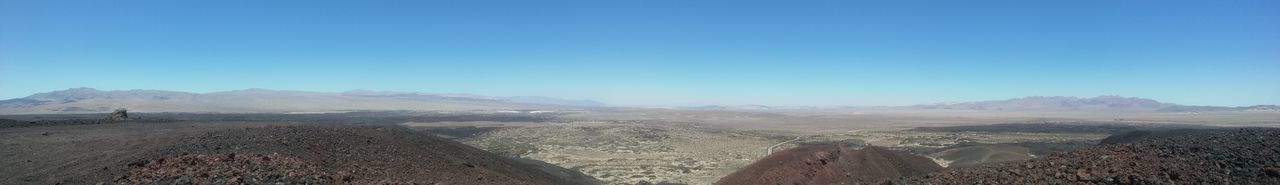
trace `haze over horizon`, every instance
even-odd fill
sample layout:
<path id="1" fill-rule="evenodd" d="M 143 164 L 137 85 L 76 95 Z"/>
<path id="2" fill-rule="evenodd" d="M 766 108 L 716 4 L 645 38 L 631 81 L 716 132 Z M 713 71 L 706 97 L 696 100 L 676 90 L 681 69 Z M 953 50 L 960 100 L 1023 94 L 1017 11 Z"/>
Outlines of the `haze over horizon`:
<path id="1" fill-rule="evenodd" d="M 0 99 L 18 98 L 37 93 L 84 86 L 104 90 L 153 89 L 204 93 L 254 88 L 331 92 L 359 89 L 443 93 L 468 93 L 489 96 L 538 96 L 594 100 L 617 105 L 743 104 L 788 105 L 898 105 L 1007 99 L 1029 96 L 1078 96 L 1120 95 L 1188 105 L 1239 106 L 1280 103 L 1280 17 L 1280 1 L 1081 1 L 1059 2 L 990 1 L 871 2 L 821 1 L 754 2 L 742 1 L 592 1 L 416 2 L 390 1 L 351 3 L 332 1 L 0 1 Z"/>
<path id="2" fill-rule="evenodd" d="M 114 91 L 120 92 L 139 91 L 162 91 L 204 94 L 231 93 L 242 91 L 270 91 L 286 93 L 292 93 L 296 92 L 304 94 L 317 93 L 325 93 L 337 95 L 342 95 L 350 93 L 359 94 L 371 93 L 376 94 L 398 94 L 402 93 L 409 94 L 419 94 L 436 95 L 448 97 L 481 98 L 489 98 L 502 99 L 526 97 L 533 98 L 550 98 L 555 101 L 583 101 L 595 103 L 600 103 L 604 106 L 637 107 L 687 107 L 720 106 L 756 105 L 773 106 L 815 106 L 822 107 L 827 106 L 842 107 L 847 106 L 860 107 L 865 106 L 869 107 L 878 106 L 906 106 L 939 105 L 959 103 L 979 103 L 989 101 L 1002 101 L 1020 99 L 1048 98 L 1039 101 L 1052 101 L 1063 100 L 1056 98 L 1063 97 L 1076 98 L 1087 101 L 1098 98 L 1114 98 L 1129 99 L 1136 98 L 1157 101 L 1161 103 L 1188 106 L 1213 106 L 1240 107 L 1260 105 L 1274 105 L 1272 104 L 1260 104 L 1233 106 L 1229 105 L 1205 105 L 1183 104 L 1140 97 L 1135 97 L 1116 95 L 1078 96 L 1064 96 L 1042 95 L 1003 98 L 997 99 L 971 100 L 921 103 L 911 104 L 890 104 L 872 105 L 838 104 L 805 105 L 787 104 L 740 103 L 732 104 L 697 102 L 669 104 L 621 104 L 602 102 L 590 99 L 579 99 L 550 96 L 526 96 L 522 95 L 510 96 L 495 96 L 461 92 L 430 92 L 408 91 L 393 91 L 362 89 L 355 89 L 343 91 L 313 91 L 282 89 L 253 88 L 217 91 L 200 92 L 177 91 L 158 89 L 101 89 L 89 87 L 78 87 L 41 93 L 65 93 L 78 94 L 82 96 L 87 94 L 82 94 L 85 90 L 105 92 Z M 134 97 L 140 94 L 127 93 Z"/>

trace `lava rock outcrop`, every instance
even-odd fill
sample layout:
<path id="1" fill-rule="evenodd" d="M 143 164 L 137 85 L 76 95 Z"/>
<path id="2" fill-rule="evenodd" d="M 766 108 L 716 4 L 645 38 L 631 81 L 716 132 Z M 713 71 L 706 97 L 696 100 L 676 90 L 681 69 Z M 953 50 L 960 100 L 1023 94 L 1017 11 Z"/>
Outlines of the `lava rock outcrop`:
<path id="1" fill-rule="evenodd" d="M 1149 132 L 1120 135 L 1111 139 L 1108 144 L 1086 149 L 1062 153 L 1055 153 L 1045 157 L 1017 163 L 952 169 L 923 176 L 891 181 L 897 184 L 1280 184 L 1280 129 L 1243 128 L 1228 130 L 1178 130 Z"/>
<path id="2" fill-rule="evenodd" d="M 115 178 L 115 183 L 206 184 L 247 183 L 324 184 L 343 183 L 368 184 L 591 184 L 596 182 L 575 180 L 552 174 L 538 166 L 523 163 L 453 141 L 397 127 L 338 126 L 311 125 L 307 126 L 280 126 L 238 129 L 214 132 L 183 139 L 173 146 L 149 154 L 129 166 L 128 172 Z"/>
<path id="3" fill-rule="evenodd" d="M 939 165 L 927 158 L 913 155 L 907 153 L 874 146 L 869 146 L 856 150 L 834 145 L 809 145 L 777 152 L 720 179 L 716 184 L 728 185 L 777 184 L 843 184 L 877 182 L 900 177 L 920 175 L 943 169 Z"/>

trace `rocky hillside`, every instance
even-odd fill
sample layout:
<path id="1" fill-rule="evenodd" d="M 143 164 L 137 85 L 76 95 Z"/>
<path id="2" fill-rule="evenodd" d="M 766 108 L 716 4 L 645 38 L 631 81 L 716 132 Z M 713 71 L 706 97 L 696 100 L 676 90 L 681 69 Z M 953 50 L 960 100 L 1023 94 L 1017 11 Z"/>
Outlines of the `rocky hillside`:
<path id="1" fill-rule="evenodd" d="M 127 170 L 103 175 L 116 183 L 137 184 L 180 184 L 184 183 L 207 184 L 241 183 L 258 184 L 282 183 L 291 184 L 332 184 L 336 183 L 379 184 L 385 183 L 442 184 L 588 184 L 597 183 L 571 170 L 519 162 L 452 141 L 395 127 L 325 126 L 279 126 L 260 128 L 249 128 L 208 133 L 183 139 L 171 147 L 149 154 L 128 165 Z"/>
<path id="2" fill-rule="evenodd" d="M 253 89 L 207 93 L 194 93 L 171 91 L 147 90 L 103 91 L 89 88 L 75 88 L 67 90 L 33 94 L 27 97 L 0 101 L 0 114 L 48 114 L 71 113 L 104 113 L 119 108 L 125 108 L 137 112 L 209 112 L 232 113 L 269 113 L 314 112 L 363 110 L 462 110 L 495 109 L 505 110 L 516 109 L 568 109 L 603 105 L 595 102 L 583 100 L 569 100 L 541 97 L 489 97 L 460 94 L 440 94 L 401 92 L 352 91 L 340 93 L 331 93 Z"/>
<path id="3" fill-rule="evenodd" d="M 813 145 L 799 147 L 774 153 L 721 179 L 717 184 L 731 185 L 772 184 L 842 184 L 875 182 L 887 179 L 925 174 L 943 168 L 927 158 L 874 146 L 868 146 L 858 150 L 852 150 L 840 146 L 830 145 Z"/>
<path id="4" fill-rule="evenodd" d="M 898 184 L 1280 184 L 1280 139 L 1280 129 L 1245 128 L 1229 130 L 1177 130 L 1124 134 L 1106 140 L 1109 144 L 1087 149 L 1063 153 L 1057 153 L 1023 162 L 953 169 L 922 176 L 893 181 Z"/>

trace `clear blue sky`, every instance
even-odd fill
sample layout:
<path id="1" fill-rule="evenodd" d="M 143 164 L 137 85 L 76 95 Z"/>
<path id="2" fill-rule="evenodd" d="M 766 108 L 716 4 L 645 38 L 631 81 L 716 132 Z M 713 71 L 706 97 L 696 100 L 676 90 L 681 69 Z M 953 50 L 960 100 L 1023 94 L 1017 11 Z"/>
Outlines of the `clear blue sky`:
<path id="1" fill-rule="evenodd" d="M 158 0 L 152 1 L 116 0 L 0 0 L 0 98 L 18 98 L 34 93 L 77 87 L 90 87 L 108 90 L 153 89 L 204 92 L 257 88 L 335 92 L 356 89 L 470 93 L 497 96 L 530 95 L 592 99 L 614 104 L 645 105 L 700 103 L 794 105 L 889 105 L 998 99 L 1037 95 L 1087 96 L 1116 95 L 1142 97 L 1183 104 L 1210 105 L 1280 104 L 1280 0 L 1186 0 L 1026 0 L 724 1 L 657 0 L 511 1 L 469 0 L 414 1 Z"/>

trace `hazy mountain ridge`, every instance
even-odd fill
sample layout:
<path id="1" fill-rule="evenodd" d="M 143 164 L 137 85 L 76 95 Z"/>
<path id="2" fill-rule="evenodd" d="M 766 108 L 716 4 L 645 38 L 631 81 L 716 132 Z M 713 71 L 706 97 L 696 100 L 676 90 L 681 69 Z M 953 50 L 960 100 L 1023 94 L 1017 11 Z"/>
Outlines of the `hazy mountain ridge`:
<path id="1" fill-rule="evenodd" d="M 1145 111 L 1156 110 L 1177 105 L 1144 98 L 1113 96 L 1101 96 L 1090 98 L 1085 98 L 1061 96 L 1033 96 L 1029 97 L 1019 98 L 1004 100 L 997 100 L 942 104 L 917 105 L 912 107 L 928 109 L 950 109 L 973 110 L 1122 110 Z"/>
<path id="2" fill-rule="evenodd" d="M 206 93 L 198 93 L 158 90 L 121 90 L 105 91 L 84 87 L 35 94 L 22 98 L 0 100 L 0 114 L 94 113 L 107 112 L 117 108 L 125 108 L 140 112 L 210 112 L 233 113 L 267 113 L 312 112 L 366 110 L 442 110 L 552 109 L 606 107 L 610 105 L 590 100 L 574 100 L 535 96 L 493 97 L 470 94 L 355 90 L 337 93 L 260 89 L 260 88 Z M 915 109 L 993 110 L 1000 111 L 1144 111 L 1177 112 L 1246 111 L 1280 111 L 1280 105 L 1262 105 L 1235 107 L 1217 106 L 1192 106 L 1167 103 L 1145 98 L 1114 96 L 1102 96 L 1087 98 L 1060 96 L 1032 96 L 1012 99 L 954 103 L 925 104 L 905 107 Z M 685 107 L 672 107 L 666 109 L 693 110 L 756 111 L 840 109 L 849 107 L 814 106 L 775 106 L 747 104 L 743 105 L 716 105 Z"/>
<path id="3" fill-rule="evenodd" d="M 765 110 L 776 109 L 772 106 L 749 104 L 746 105 L 709 105 L 701 106 L 679 107 L 672 108 L 675 109 L 700 110 Z"/>
<path id="4" fill-rule="evenodd" d="M 771 105 L 749 104 L 719 105 L 714 104 L 710 105 L 684 106 L 651 107 L 656 108 L 678 110 L 691 110 L 714 111 L 794 111 L 823 110 L 831 110 L 853 108 L 857 108 L 857 106 L 834 106 L 830 105 L 814 106 L 792 105 Z"/>
<path id="5" fill-rule="evenodd" d="M 590 100 L 577 100 L 538 96 L 522 96 L 500 97 L 491 97 L 471 94 L 457 93 L 430 93 L 408 92 L 384 91 L 353 90 L 341 93 L 344 95 L 353 96 L 380 97 L 389 97 L 411 99 L 448 99 L 461 100 L 484 101 L 520 103 L 535 104 L 562 105 L 570 106 L 599 107 L 609 106 L 606 104 Z"/>
<path id="6" fill-rule="evenodd" d="M 1265 105 L 1243 106 L 1234 107 L 1220 106 L 1193 106 L 1177 105 L 1159 109 L 1156 111 L 1167 112 L 1201 112 L 1224 111 L 1280 111 L 1280 105 Z"/>
<path id="7" fill-rule="evenodd" d="M 88 113 L 108 111 L 117 108 L 127 108 L 133 111 L 144 112 L 212 112 L 263 113 L 302 112 L 360 110 L 478 110 L 501 109 L 559 109 L 592 106 L 602 106 L 602 103 L 586 100 L 567 100 L 543 97 L 532 98 L 526 97 L 487 97 L 475 95 L 455 94 L 436 94 L 411 92 L 365 91 L 352 91 L 336 93 L 258 89 L 251 89 L 205 93 L 196 93 L 156 90 L 121 90 L 105 91 L 89 88 L 73 88 L 65 90 L 34 94 L 28 97 L 5 100 L 0 100 L 0 114 Z"/>
<path id="8" fill-rule="evenodd" d="M 512 97 L 502 97 L 498 99 L 508 102 L 524 103 L 537 104 L 546 104 L 563 105 L 572 106 L 595 107 L 602 107 L 607 106 L 606 104 L 590 100 L 573 100 L 554 98 L 550 97 L 536 96 L 516 96 Z"/>
<path id="9" fill-rule="evenodd" d="M 1000 110 L 1011 111 L 1028 110 L 1051 111 L 1146 111 L 1169 112 L 1197 112 L 1230 111 L 1280 111 L 1280 106 L 1274 105 L 1259 105 L 1234 107 L 1224 106 L 1200 106 L 1182 105 L 1143 98 L 1108 95 L 1089 98 L 1084 98 L 1064 96 L 1034 96 L 1002 100 L 996 100 L 969 102 L 929 104 L 910 106 L 914 108 L 931 109 L 980 110 Z"/>

